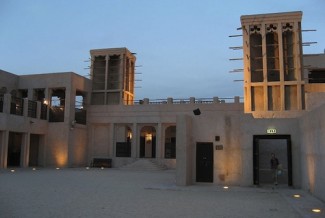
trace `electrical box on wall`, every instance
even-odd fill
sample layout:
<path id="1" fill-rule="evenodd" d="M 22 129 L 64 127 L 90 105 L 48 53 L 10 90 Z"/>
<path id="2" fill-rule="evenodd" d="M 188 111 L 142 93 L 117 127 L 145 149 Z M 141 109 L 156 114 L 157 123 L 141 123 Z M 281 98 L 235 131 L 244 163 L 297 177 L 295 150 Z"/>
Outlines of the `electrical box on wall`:
<path id="1" fill-rule="evenodd" d="M 220 136 L 215 136 L 215 141 L 220 141 Z"/>

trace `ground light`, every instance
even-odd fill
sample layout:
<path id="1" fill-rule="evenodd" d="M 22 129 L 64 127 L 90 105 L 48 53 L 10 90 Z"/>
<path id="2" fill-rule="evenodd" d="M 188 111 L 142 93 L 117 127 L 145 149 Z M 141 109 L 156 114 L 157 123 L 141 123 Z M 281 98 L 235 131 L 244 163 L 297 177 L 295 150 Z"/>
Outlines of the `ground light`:
<path id="1" fill-rule="evenodd" d="M 89 170 L 89 167 L 86 167 L 87 170 Z"/>
<path id="2" fill-rule="evenodd" d="M 229 189 L 229 187 L 228 186 L 224 186 L 223 189 Z"/>
<path id="3" fill-rule="evenodd" d="M 35 168 L 31 169 L 34 171 L 37 169 Z"/>
<path id="4" fill-rule="evenodd" d="M 105 167 L 101 167 L 102 171 L 104 168 Z"/>
<path id="5" fill-rule="evenodd" d="M 14 170 L 13 168 L 11 171 L 12 173 L 16 171 Z"/>
<path id="6" fill-rule="evenodd" d="M 298 194 L 294 194 L 293 197 L 295 198 L 299 198 L 302 197 Z"/>
<path id="7" fill-rule="evenodd" d="M 322 211 L 320 210 L 321 209 L 315 208 L 311 210 L 315 213 L 320 213 Z"/>
<path id="8" fill-rule="evenodd" d="M 59 166 L 58 168 L 57 166 L 56 170 L 60 170 Z"/>

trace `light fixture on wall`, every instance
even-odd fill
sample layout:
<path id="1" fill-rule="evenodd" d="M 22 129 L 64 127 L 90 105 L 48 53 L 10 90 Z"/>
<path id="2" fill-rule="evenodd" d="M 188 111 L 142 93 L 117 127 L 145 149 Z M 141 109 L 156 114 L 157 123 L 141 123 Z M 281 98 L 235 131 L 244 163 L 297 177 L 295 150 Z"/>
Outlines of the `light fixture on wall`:
<path id="1" fill-rule="evenodd" d="M 201 112 L 199 108 L 198 108 L 194 110 L 193 111 L 194 115 L 196 115 L 196 116 L 201 114 Z"/>
<path id="2" fill-rule="evenodd" d="M 132 132 L 130 131 L 128 131 L 127 136 L 128 139 L 131 140 L 132 140 Z"/>
<path id="3" fill-rule="evenodd" d="M 151 133 L 147 133 L 145 136 L 145 139 L 146 143 L 151 143 L 152 141 L 152 134 Z"/>

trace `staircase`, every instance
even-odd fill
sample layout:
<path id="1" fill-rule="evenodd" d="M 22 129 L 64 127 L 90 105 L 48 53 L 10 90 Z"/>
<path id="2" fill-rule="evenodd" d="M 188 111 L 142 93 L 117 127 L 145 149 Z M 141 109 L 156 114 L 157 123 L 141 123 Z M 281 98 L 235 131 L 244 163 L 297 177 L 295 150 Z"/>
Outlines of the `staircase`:
<path id="1" fill-rule="evenodd" d="M 154 160 L 150 159 L 139 159 L 132 163 L 124 166 L 120 167 L 121 170 L 140 171 L 158 171 L 165 170 L 168 168 L 164 166 L 159 164 Z"/>

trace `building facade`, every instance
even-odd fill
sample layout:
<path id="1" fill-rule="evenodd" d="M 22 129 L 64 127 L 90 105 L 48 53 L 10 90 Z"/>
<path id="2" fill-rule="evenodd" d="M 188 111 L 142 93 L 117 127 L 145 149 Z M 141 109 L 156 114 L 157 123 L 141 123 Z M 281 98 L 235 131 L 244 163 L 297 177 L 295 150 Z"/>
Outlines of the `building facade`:
<path id="1" fill-rule="evenodd" d="M 134 81 L 135 55 L 125 48 L 101 49 L 91 50 L 91 79 L 86 78 L 71 72 L 27 75 L 20 76 L 0 70 L 0 168 L 23 167 L 79 167 L 90 166 L 95 158 L 110 159 L 113 167 L 122 167 L 140 160 L 150 160 L 160 165 L 176 170 L 176 182 L 179 186 L 204 182 L 226 185 L 240 185 L 244 186 L 270 184 L 273 180 L 270 168 L 270 154 L 275 153 L 282 165 L 283 173 L 279 179 L 279 184 L 304 188 L 325 200 L 324 175 L 321 170 L 324 166 L 325 140 L 322 133 L 325 128 L 324 111 L 325 107 L 324 92 L 325 54 L 303 55 L 301 37 L 301 12 L 242 16 L 244 75 L 244 101 L 239 97 L 224 99 L 216 97 L 209 99 L 175 99 L 171 98 L 161 101 L 146 99 L 134 101 Z"/>

